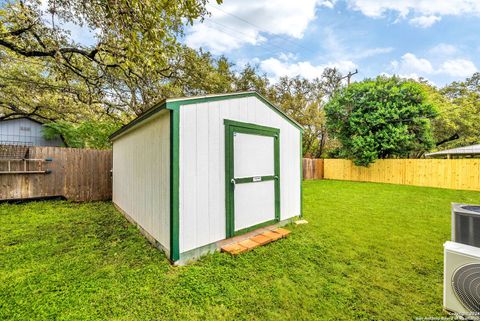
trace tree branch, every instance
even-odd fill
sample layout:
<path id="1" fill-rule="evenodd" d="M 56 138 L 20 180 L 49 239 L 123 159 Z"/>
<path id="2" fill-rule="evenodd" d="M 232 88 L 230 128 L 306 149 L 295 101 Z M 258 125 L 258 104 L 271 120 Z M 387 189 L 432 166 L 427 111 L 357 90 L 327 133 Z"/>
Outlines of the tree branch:
<path id="1" fill-rule="evenodd" d="M 46 51 L 32 50 L 26 50 L 19 47 L 12 43 L 6 41 L 2 39 L 0 39 L 0 45 L 5 47 L 23 56 L 28 57 L 54 57 L 56 52 L 55 50 Z"/>
<path id="2" fill-rule="evenodd" d="M 8 32 L 2 34 L 2 36 L 18 36 L 32 29 L 34 25 L 35 24 L 31 24 L 30 26 L 16 30 L 15 30 Z"/>
<path id="3" fill-rule="evenodd" d="M 459 133 L 455 133 L 455 134 L 451 136 L 436 143 L 436 145 L 437 147 L 443 144 L 460 138 L 461 137 L 457 134 Z"/>

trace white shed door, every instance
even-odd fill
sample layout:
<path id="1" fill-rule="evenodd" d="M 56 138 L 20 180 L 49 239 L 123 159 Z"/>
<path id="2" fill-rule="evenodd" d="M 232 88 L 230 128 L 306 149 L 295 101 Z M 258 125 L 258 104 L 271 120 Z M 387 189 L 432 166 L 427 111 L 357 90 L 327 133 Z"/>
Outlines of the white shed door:
<path id="1" fill-rule="evenodd" d="M 256 129 L 233 126 L 229 131 L 231 147 L 228 166 L 231 170 L 230 177 L 231 194 L 226 196 L 231 198 L 231 232 L 232 236 L 248 229 L 267 223 L 272 223 L 277 220 L 277 215 L 279 208 L 278 190 L 279 186 L 278 167 L 278 130 L 272 129 L 272 131 Z M 227 220 L 229 219 L 227 212 Z"/>

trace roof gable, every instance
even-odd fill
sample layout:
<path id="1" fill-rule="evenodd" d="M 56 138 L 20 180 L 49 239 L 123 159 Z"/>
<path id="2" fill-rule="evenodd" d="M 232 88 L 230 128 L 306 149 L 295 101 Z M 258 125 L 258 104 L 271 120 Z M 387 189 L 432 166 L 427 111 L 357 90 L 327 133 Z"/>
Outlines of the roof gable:
<path id="1" fill-rule="evenodd" d="M 170 109 L 179 108 L 186 105 L 216 101 L 221 101 L 231 99 L 237 99 L 247 97 L 255 97 L 261 101 L 274 111 L 300 130 L 303 131 L 303 127 L 291 117 L 286 114 L 279 108 L 270 102 L 265 97 L 254 91 L 249 91 L 243 92 L 198 96 L 177 98 L 166 99 L 156 105 L 148 110 L 143 114 L 139 116 L 135 119 L 112 134 L 109 138 L 112 140 L 128 130 L 139 124 L 164 109 Z"/>

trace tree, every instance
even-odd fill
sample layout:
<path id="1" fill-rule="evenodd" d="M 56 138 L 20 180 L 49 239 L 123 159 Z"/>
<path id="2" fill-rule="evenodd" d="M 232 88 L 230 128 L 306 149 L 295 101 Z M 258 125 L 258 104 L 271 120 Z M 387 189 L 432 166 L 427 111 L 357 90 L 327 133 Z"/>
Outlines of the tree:
<path id="1" fill-rule="evenodd" d="M 374 79 L 368 79 L 339 90 L 325 106 L 328 127 L 330 134 L 339 139 L 342 145 L 341 150 L 342 156 L 352 159 L 356 165 L 368 166 L 377 159 L 397 157 L 407 157 L 413 153 L 431 149 L 434 145 L 429 121 L 437 114 L 433 106 L 426 101 L 426 97 L 420 85 L 414 82 L 403 80 L 397 77 L 378 77 Z"/>
<path id="2" fill-rule="evenodd" d="M 238 74 L 234 79 L 234 83 L 233 86 L 236 91 L 256 91 L 262 95 L 268 96 L 268 92 L 270 88 L 270 84 L 268 78 L 264 73 L 260 75 L 258 70 L 258 66 L 254 66 L 248 63 Z"/>
<path id="3" fill-rule="evenodd" d="M 342 86 L 342 82 L 343 76 L 336 68 L 325 68 L 322 73 L 321 80 L 321 84 L 323 95 L 328 101 Z"/>
<path id="4" fill-rule="evenodd" d="M 111 147 L 109 136 L 120 127 L 119 123 L 115 122 L 110 119 L 106 119 L 101 121 L 87 121 L 77 124 L 64 121 L 51 122 L 44 125 L 43 134 L 45 138 L 52 139 L 59 136 L 63 137 L 68 147 L 81 148 L 107 149 Z"/>
<path id="5" fill-rule="evenodd" d="M 325 118 L 324 105 L 331 95 L 341 87 L 341 75 L 335 68 L 328 68 L 324 70 L 321 79 L 308 80 L 299 76 L 293 78 L 283 77 L 269 89 L 268 97 L 290 116 L 298 122 L 304 127 L 303 140 L 303 154 L 314 157 L 319 158 L 324 156 L 326 148 L 330 141 L 328 136 Z"/>
<path id="6" fill-rule="evenodd" d="M 51 0 L 42 2 L 37 0 L 17 0 L 0 3 L 0 45 L 3 49 L 2 56 L 3 64 L 11 63 L 11 60 L 23 61 L 19 64 L 40 64 L 50 76 L 48 80 L 61 80 L 65 91 L 77 94 L 80 89 L 82 107 L 102 107 L 105 112 L 111 115 L 139 113 L 161 97 L 163 90 L 155 90 L 164 87 L 165 83 L 181 75 L 176 67 L 182 60 L 184 49 L 177 41 L 177 37 L 182 34 L 185 25 L 190 24 L 196 19 L 202 19 L 207 13 L 205 8 L 206 0 L 162 1 L 123 0 L 109 1 L 79 0 Z M 91 29 L 95 34 L 95 43 L 91 45 L 83 45 L 76 41 L 64 27 L 69 24 Z M 4 115 L 13 110 L 4 105 Z M 25 106 L 13 106 L 20 110 Z"/>
<path id="7" fill-rule="evenodd" d="M 427 102 L 433 105 L 439 114 L 432 121 L 432 130 L 436 148 L 444 148 L 459 138 L 458 133 L 458 128 L 452 118 L 452 117 L 455 112 L 456 107 L 449 98 L 442 93 L 438 88 L 426 83 L 420 83 L 425 94 Z"/>
<path id="8" fill-rule="evenodd" d="M 454 82 L 439 90 L 430 89 L 429 94 L 430 99 L 435 102 L 438 107 L 439 114 L 433 123 L 434 133 L 436 140 L 441 143 L 437 145 L 442 149 L 460 147 L 480 143 L 480 127 L 477 125 L 480 124 L 480 73 L 476 73 L 471 77 L 462 82 Z"/>
<path id="9" fill-rule="evenodd" d="M 304 127 L 303 142 L 303 150 L 304 154 L 308 154 L 316 156 L 322 152 L 323 145 L 323 138 L 321 134 L 324 123 L 324 119 L 322 111 L 321 101 L 322 95 L 319 80 L 310 81 L 298 76 L 294 78 L 281 77 L 277 83 L 272 86 L 272 90 L 269 94 L 269 98 L 279 106 L 286 114 L 290 116 L 298 122 Z"/>
<path id="10" fill-rule="evenodd" d="M 175 75 L 165 88 L 168 88 L 170 92 L 166 93 L 165 97 L 172 96 L 188 96 L 203 95 L 215 93 L 222 93 L 231 92 L 235 78 L 232 68 L 233 64 L 225 57 L 214 58 L 210 53 L 202 50 L 196 51 L 188 47 L 184 46 L 173 66 L 175 71 Z"/>
<path id="11" fill-rule="evenodd" d="M 74 121 L 78 119 L 92 117 L 99 112 L 103 107 L 96 103 L 102 97 L 97 97 L 81 82 L 73 79 L 66 80 L 57 74 L 45 64 L 15 58 L 0 51 L 0 120 L 24 116 L 29 116 L 44 121 L 52 121 L 59 119 Z"/>

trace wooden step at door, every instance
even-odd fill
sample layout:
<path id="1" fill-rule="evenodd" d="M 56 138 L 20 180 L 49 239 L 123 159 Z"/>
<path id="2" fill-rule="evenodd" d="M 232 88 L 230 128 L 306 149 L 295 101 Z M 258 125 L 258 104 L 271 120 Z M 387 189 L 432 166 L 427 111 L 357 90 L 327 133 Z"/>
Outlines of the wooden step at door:
<path id="1" fill-rule="evenodd" d="M 232 255 L 237 255 L 251 250 L 255 248 L 269 243 L 288 236 L 291 232 L 289 230 L 282 228 L 277 228 L 273 230 L 269 230 L 259 229 L 259 234 L 253 236 L 244 240 L 230 243 L 221 247 L 221 251 L 228 253 Z"/>

